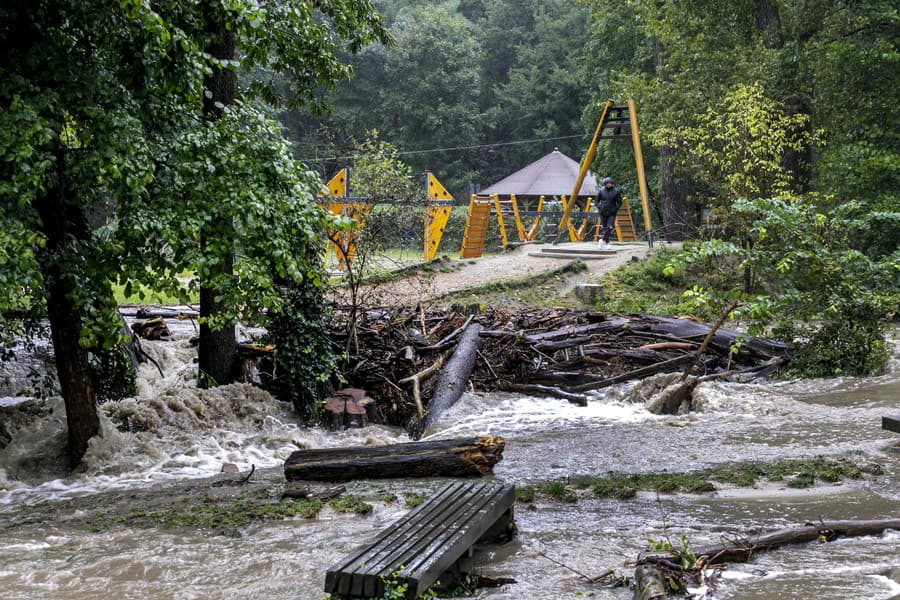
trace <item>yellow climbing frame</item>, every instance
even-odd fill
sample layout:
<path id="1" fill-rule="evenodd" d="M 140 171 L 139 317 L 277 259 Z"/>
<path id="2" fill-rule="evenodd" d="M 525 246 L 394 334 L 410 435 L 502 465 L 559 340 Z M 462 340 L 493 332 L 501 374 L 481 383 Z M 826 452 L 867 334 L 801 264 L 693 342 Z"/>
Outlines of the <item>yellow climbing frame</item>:
<path id="1" fill-rule="evenodd" d="M 426 190 L 428 202 L 425 212 L 423 260 L 430 260 L 434 258 L 451 213 L 454 198 L 435 177 L 429 171 L 426 175 Z"/>
<path id="2" fill-rule="evenodd" d="M 613 100 L 607 101 L 603 107 L 600 118 L 590 144 L 580 167 L 579 173 L 571 196 L 576 199 L 588 169 L 596 153 L 597 142 L 601 139 L 625 139 L 630 138 L 633 150 L 642 208 L 645 232 L 652 247 L 652 222 L 650 218 L 649 193 L 646 178 L 639 132 L 636 106 L 633 99 L 627 99 L 627 106 L 613 106 Z M 558 233 L 555 242 L 559 241 L 560 235 L 565 229 L 570 228 L 570 239 L 573 231 L 570 227 L 569 218 L 576 202 L 569 202 L 565 207 L 564 213 L 558 225 Z M 604 130 L 612 130 L 612 133 L 603 134 Z M 623 133 L 626 128 L 630 133 Z"/>
<path id="3" fill-rule="evenodd" d="M 333 230 L 328 232 L 329 241 L 328 248 L 333 251 L 342 270 L 347 270 L 349 264 L 355 255 L 358 232 L 350 230 Z M 330 202 L 324 203 L 330 213 L 337 216 L 344 216 L 357 222 L 359 227 L 363 227 L 364 217 L 372 210 L 372 202 L 348 202 Z M 326 185 L 329 197 L 347 199 L 348 181 L 348 169 L 343 167 Z"/>

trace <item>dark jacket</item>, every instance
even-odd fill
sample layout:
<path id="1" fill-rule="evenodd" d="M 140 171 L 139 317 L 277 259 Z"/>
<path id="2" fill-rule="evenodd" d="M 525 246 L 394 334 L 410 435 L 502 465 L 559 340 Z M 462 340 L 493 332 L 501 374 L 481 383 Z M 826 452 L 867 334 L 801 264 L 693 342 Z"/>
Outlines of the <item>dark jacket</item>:
<path id="1" fill-rule="evenodd" d="M 621 206 L 622 202 L 622 193 L 618 188 L 614 187 L 610 189 L 603 187 L 599 190 L 597 199 L 600 216 L 611 216 L 616 214 Z"/>

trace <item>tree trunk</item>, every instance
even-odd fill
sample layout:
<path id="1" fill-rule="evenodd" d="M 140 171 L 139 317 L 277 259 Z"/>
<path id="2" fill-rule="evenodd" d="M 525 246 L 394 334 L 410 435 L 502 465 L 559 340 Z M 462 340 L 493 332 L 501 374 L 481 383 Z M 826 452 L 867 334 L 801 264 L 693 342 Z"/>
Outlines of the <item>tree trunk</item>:
<path id="1" fill-rule="evenodd" d="M 692 231 L 688 220 L 686 187 L 682 179 L 678 174 L 678 160 L 677 149 L 668 145 L 662 145 L 659 149 L 660 183 L 660 201 L 663 223 L 663 230 L 668 241 L 680 241 L 690 238 Z M 665 60 L 665 48 L 655 35 L 652 40 L 653 60 L 657 70 L 658 77 L 663 81 L 670 81 Z"/>
<path id="2" fill-rule="evenodd" d="M 757 8 L 756 21 L 757 19 L 757 28 L 764 34 L 764 43 L 767 48 L 781 48 L 783 44 L 781 32 L 780 14 L 777 4 L 771 0 L 757 0 L 756 4 Z"/>
<path id="3" fill-rule="evenodd" d="M 217 292 L 201 280 L 200 293 L 200 331 L 198 351 L 199 373 L 198 381 L 201 387 L 210 387 L 234 382 L 237 375 L 237 342 L 234 327 L 229 326 L 213 329 L 207 324 L 206 319 L 222 314 L 226 307 L 217 298 Z M 213 67 L 212 73 L 204 79 L 204 86 L 207 92 L 203 99 L 203 118 L 210 121 L 220 118 L 225 107 L 234 103 L 235 75 L 232 70 Z M 216 14 L 210 6 L 206 16 L 206 30 L 212 41 L 206 50 L 213 57 L 225 60 L 233 60 L 235 53 L 234 34 Z M 213 223 L 200 233 L 201 254 L 210 251 L 210 237 L 226 235 L 229 248 L 233 242 L 233 229 L 231 223 L 219 221 Z M 229 249 L 222 259 L 222 275 L 227 276 L 233 274 L 233 250 Z M 209 198 L 209 202 L 217 202 L 216 198 Z"/>
<path id="4" fill-rule="evenodd" d="M 698 549 L 694 552 L 697 557 L 709 556 L 712 563 L 731 562 L 746 562 L 761 551 L 774 549 L 785 545 L 812 542 L 816 540 L 829 541 L 841 537 L 852 537 L 880 535 L 887 529 L 900 530 L 900 518 L 879 520 L 857 520 L 823 521 L 778 530 L 763 534 L 745 536 L 737 540 Z"/>
<path id="5" fill-rule="evenodd" d="M 505 443 L 502 437 L 479 437 L 376 446 L 306 450 L 295 451 L 285 462 L 285 477 L 289 480 L 331 481 L 336 482 L 360 479 L 428 477 L 466 477 L 481 476 L 491 471 L 494 464 L 501 460 Z"/>
<path id="6" fill-rule="evenodd" d="M 483 327 L 477 323 L 471 323 L 462 334 L 453 354 L 441 372 L 437 381 L 423 421 L 414 418 L 407 427 L 410 436 L 414 439 L 419 439 L 426 429 L 436 422 L 444 412 L 452 406 L 461 396 L 466 389 L 469 378 L 474 368 L 478 350 L 483 342 L 480 336 Z"/>
<path id="7" fill-rule="evenodd" d="M 46 238 L 46 244 L 40 254 L 41 269 L 47 292 L 47 309 L 59 382 L 66 409 L 68 432 L 68 455 L 72 466 L 78 465 L 87 449 L 89 439 L 100 433 L 100 428 L 87 350 L 79 344 L 84 320 L 82 308 L 72 300 L 76 286 L 65 264 L 70 258 L 70 239 L 84 240 L 89 236 L 81 209 L 67 200 L 64 175 L 65 161 L 63 150 L 59 149 L 56 156 L 57 170 L 56 185 L 35 202 L 42 224 L 42 230 Z"/>

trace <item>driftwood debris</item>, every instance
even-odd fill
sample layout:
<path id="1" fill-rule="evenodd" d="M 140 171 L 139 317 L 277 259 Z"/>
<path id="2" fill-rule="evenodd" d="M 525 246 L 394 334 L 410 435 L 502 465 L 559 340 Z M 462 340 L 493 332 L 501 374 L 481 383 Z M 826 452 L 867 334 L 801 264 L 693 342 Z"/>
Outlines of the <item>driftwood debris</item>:
<path id="1" fill-rule="evenodd" d="M 374 421 L 408 427 L 414 436 L 439 417 L 443 410 L 455 401 L 466 386 L 478 392 L 508 391 L 585 403 L 589 392 L 658 373 L 688 372 L 699 380 L 686 380 L 687 386 L 711 378 L 766 376 L 781 366 L 789 348 L 777 342 L 754 338 L 685 319 L 638 315 L 616 315 L 587 310 L 562 309 L 494 310 L 477 313 L 460 306 L 447 311 L 429 313 L 420 306 L 361 312 L 356 329 L 359 346 L 349 357 L 344 374 L 350 386 L 364 389 L 377 403 L 369 415 Z M 345 327 L 338 321 L 332 335 L 336 347 L 346 347 Z M 440 389 L 453 372 L 453 398 L 448 402 Z M 460 360 L 471 373 L 449 364 Z M 698 351 L 708 336 L 707 344 L 702 353 Z"/>
<path id="2" fill-rule="evenodd" d="M 167 325 L 162 317 L 158 316 L 147 320 L 137 321 L 131 324 L 131 329 L 138 337 L 149 340 L 170 340 L 170 332 Z"/>
<path id="3" fill-rule="evenodd" d="M 478 477 L 490 472 L 495 464 L 501 460 L 505 443 L 502 437 L 480 437 L 440 440 L 378 446 L 300 450 L 291 454 L 284 466 L 286 479 L 339 482 L 361 479 L 428 477 Z"/>
<path id="4" fill-rule="evenodd" d="M 292 486 L 285 489 L 281 495 L 281 499 L 289 498 L 294 499 L 317 500 L 326 500 L 338 497 L 346 492 L 346 486 L 340 485 L 318 489 L 313 489 L 307 486 Z"/>
<path id="5" fill-rule="evenodd" d="M 879 535 L 888 530 L 900 530 L 900 518 L 879 520 L 847 520 L 823 521 L 751 535 L 740 535 L 724 538 L 722 542 L 705 547 L 690 550 L 689 567 L 683 568 L 684 549 L 664 554 L 653 553 L 640 556 L 636 564 L 634 599 L 641 600 L 667 598 L 669 593 L 681 593 L 689 585 L 695 585 L 707 577 L 707 569 L 721 567 L 730 562 L 747 562 L 759 553 L 792 544 L 808 543 L 814 541 L 829 542 L 839 538 Z"/>

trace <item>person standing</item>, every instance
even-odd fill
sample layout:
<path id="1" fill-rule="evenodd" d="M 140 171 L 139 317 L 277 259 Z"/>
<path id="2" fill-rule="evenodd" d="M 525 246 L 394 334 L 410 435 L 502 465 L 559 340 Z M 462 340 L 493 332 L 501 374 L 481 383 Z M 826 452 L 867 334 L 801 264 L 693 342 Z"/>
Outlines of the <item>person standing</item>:
<path id="1" fill-rule="evenodd" d="M 613 178 L 607 177 L 601 181 L 602 186 L 598 193 L 598 203 L 600 218 L 601 230 L 600 234 L 601 238 L 598 242 L 598 246 L 602 248 L 608 248 L 611 234 L 614 229 L 616 216 L 618 211 L 622 204 L 622 193 L 615 185 Z"/>

